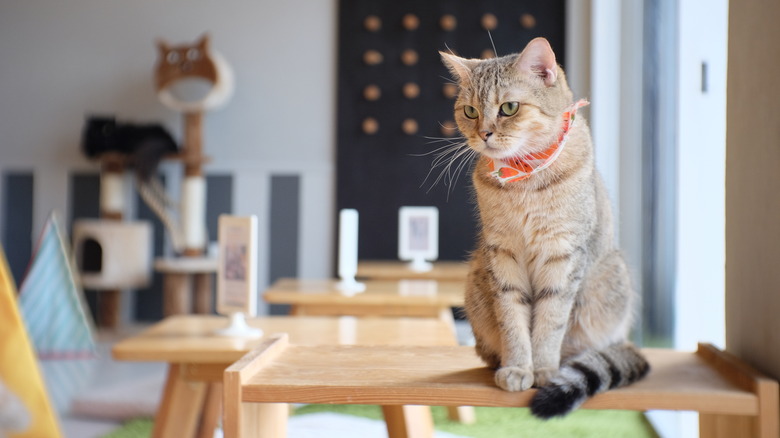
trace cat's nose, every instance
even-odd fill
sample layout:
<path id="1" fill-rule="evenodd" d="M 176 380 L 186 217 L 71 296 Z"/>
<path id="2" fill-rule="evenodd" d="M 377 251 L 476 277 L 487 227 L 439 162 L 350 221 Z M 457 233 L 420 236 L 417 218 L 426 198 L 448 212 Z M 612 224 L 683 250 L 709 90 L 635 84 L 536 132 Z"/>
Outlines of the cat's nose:
<path id="1" fill-rule="evenodd" d="M 489 131 L 483 130 L 484 131 L 480 131 L 479 134 L 480 138 L 484 141 L 487 141 L 488 139 L 493 133 Z"/>

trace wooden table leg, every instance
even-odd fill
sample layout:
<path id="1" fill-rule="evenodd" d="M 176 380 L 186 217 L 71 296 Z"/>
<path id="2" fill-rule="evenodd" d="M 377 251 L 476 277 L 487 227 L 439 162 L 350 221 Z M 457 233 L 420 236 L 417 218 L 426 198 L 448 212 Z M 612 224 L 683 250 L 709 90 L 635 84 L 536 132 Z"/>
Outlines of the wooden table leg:
<path id="1" fill-rule="evenodd" d="M 199 423 L 197 437 L 200 438 L 213 438 L 216 427 L 217 427 L 222 410 L 222 392 L 223 388 L 221 383 L 209 383 L 207 389 L 207 394 L 205 397 L 201 418 Z"/>
<path id="2" fill-rule="evenodd" d="M 212 274 L 208 273 L 197 273 L 193 275 L 194 285 L 194 312 L 200 314 L 211 314 L 213 309 L 212 301 L 213 293 L 213 287 Z"/>
<path id="3" fill-rule="evenodd" d="M 474 407 L 470 406 L 448 406 L 447 409 L 448 414 L 448 418 L 453 421 L 459 422 L 462 424 L 474 424 L 476 421 L 476 416 L 475 412 Z"/>
<path id="4" fill-rule="evenodd" d="M 777 438 L 780 434 L 780 421 L 778 417 L 778 410 L 780 410 L 780 396 L 777 382 L 766 379 L 761 379 L 756 384 L 755 391 L 759 399 L 759 411 L 757 416 L 722 415 L 714 414 L 699 414 L 699 435 L 703 438 L 721 438 L 740 437 Z"/>
<path id="5" fill-rule="evenodd" d="M 780 419 L 778 415 L 780 408 L 780 389 L 777 381 L 762 376 L 754 379 L 750 389 L 758 396 L 758 414 L 754 416 L 699 414 L 699 423 L 700 437 L 713 438 L 739 437 L 776 438 L 780 435 Z M 748 367 L 738 362 L 736 358 L 712 348 L 708 349 L 700 343 L 698 353 L 707 357 L 709 362 L 723 370 L 734 372 L 738 369 Z M 754 374 L 756 370 L 748 369 L 747 372 Z"/>
<path id="6" fill-rule="evenodd" d="M 699 437 L 704 438 L 755 437 L 759 437 L 756 432 L 755 423 L 755 417 L 727 415 L 703 414 L 699 414 Z"/>
<path id="7" fill-rule="evenodd" d="M 167 378 L 161 403 L 156 416 L 152 436 L 154 438 L 183 437 L 194 437 L 204 404 L 207 390 L 207 382 L 193 382 L 184 380 L 181 370 L 181 364 L 170 364 Z"/>
<path id="8" fill-rule="evenodd" d="M 240 407 L 241 411 L 240 416 L 240 438 L 287 438 L 287 425 L 289 413 L 289 405 L 284 403 L 242 403 Z M 230 437 L 226 435 L 226 438 L 238 438 L 236 437 Z"/>
<path id="9" fill-rule="evenodd" d="M 756 426 L 758 430 L 758 436 L 763 437 L 776 437 L 780 436 L 780 416 L 777 415 L 780 410 L 780 386 L 777 381 L 771 380 L 768 378 L 763 378 L 755 383 L 755 391 L 759 399 L 759 414 L 756 420 Z"/>
<path id="10" fill-rule="evenodd" d="M 434 431 L 433 421 L 431 411 L 429 406 L 417 406 L 407 405 L 403 406 L 395 405 L 390 406 L 382 406 L 382 410 L 385 418 L 389 438 L 429 438 L 433 437 Z"/>
<path id="11" fill-rule="evenodd" d="M 191 311 L 191 280 L 190 275 L 179 273 L 166 273 L 163 281 L 164 307 L 163 311 L 165 317 L 178 314 L 189 314 Z"/>
<path id="12" fill-rule="evenodd" d="M 452 330 L 454 335 L 457 335 L 454 317 L 452 311 L 451 307 L 446 307 L 439 310 L 439 318 L 443 321 L 448 324 L 448 325 Z"/>
<path id="13" fill-rule="evenodd" d="M 97 321 L 99 326 L 111 329 L 115 329 L 119 327 L 121 290 L 103 290 L 98 292 L 97 300 L 98 302 L 98 316 Z"/>

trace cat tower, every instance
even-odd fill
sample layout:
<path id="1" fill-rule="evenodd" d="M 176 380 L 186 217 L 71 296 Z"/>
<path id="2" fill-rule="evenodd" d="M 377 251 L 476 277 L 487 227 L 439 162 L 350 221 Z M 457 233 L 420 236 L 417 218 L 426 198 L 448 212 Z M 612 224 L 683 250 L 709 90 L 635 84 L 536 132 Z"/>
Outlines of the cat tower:
<path id="1" fill-rule="evenodd" d="M 152 243 L 152 229 L 149 221 L 123 221 L 125 206 L 125 156 L 116 152 L 109 152 L 100 155 L 101 172 L 100 179 L 100 220 L 77 219 L 73 224 L 73 247 L 76 263 L 79 269 L 82 288 L 100 290 L 97 301 L 97 323 L 102 327 L 115 328 L 119 325 L 119 313 L 121 289 L 147 287 L 150 282 Z"/>
<path id="2" fill-rule="evenodd" d="M 204 35 L 195 44 L 172 46 L 163 41 L 157 42 L 159 56 L 155 71 L 155 87 L 158 98 L 165 106 L 183 114 L 184 136 L 179 157 L 184 166 L 184 178 L 181 186 L 180 231 L 174 227 L 168 227 L 174 245 L 181 256 L 157 259 L 154 268 L 164 275 L 164 315 L 190 313 L 193 288 L 195 297 L 194 310 L 198 313 L 209 313 L 212 308 L 213 275 L 217 270 L 217 259 L 205 255 L 208 239 L 205 225 L 206 181 L 203 172 L 203 165 L 209 160 L 203 153 L 203 119 L 206 112 L 220 107 L 228 101 L 233 92 L 233 77 L 231 68 L 220 55 L 211 49 L 208 35 Z"/>
<path id="3" fill-rule="evenodd" d="M 164 275 L 164 315 L 190 313 L 193 307 L 196 313 L 209 313 L 212 309 L 213 275 L 217 270 L 217 259 L 205 255 L 208 242 L 205 205 L 207 188 L 202 166 L 210 160 L 203 153 L 203 120 L 206 112 L 224 105 L 233 94 L 233 76 L 229 65 L 210 48 L 208 35 L 203 35 L 195 44 L 172 46 L 162 41 L 157 42 L 159 56 L 154 73 L 155 90 L 160 103 L 184 116 L 183 140 L 178 153 L 166 152 L 164 159 L 181 161 L 184 167 L 179 206 L 175 205 L 167 196 L 161 182 L 156 178 L 136 178 L 139 193 L 149 207 L 160 219 L 168 232 L 176 257 L 156 259 L 153 267 Z M 98 158 L 100 163 L 100 220 L 79 220 L 74 223 L 74 244 L 85 287 L 101 290 L 98 301 L 98 320 L 102 326 L 114 327 L 118 326 L 121 289 L 146 287 L 150 281 L 151 267 L 151 228 L 150 223 L 123 221 L 128 192 L 125 172 L 128 166 L 136 164 L 112 139 L 100 144 L 100 151 L 87 156 Z"/>

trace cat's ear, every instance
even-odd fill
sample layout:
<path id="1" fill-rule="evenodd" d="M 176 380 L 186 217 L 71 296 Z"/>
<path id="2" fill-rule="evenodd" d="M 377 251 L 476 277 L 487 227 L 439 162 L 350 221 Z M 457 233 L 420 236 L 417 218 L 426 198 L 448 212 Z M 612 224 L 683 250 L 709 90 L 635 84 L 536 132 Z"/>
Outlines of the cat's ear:
<path id="1" fill-rule="evenodd" d="M 443 62 L 457 80 L 461 82 L 465 82 L 469 80 L 471 75 L 472 70 L 479 60 L 465 59 L 449 53 L 439 51 Z"/>
<path id="2" fill-rule="evenodd" d="M 167 53 L 170 49 L 170 47 L 167 42 L 161 39 L 156 39 L 156 44 L 158 48 L 161 53 Z"/>
<path id="3" fill-rule="evenodd" d="M 544 38 L 539 37 L 532 40 L 523 51 L 516 62 L 516 66 L 519 70 L 536 76 L 543 80 L 546 86 L 551 86 L 557 81 L 557 67 L 555 55 L 548 41 Z"/>
<path id="4" fill-rule="evenodd" d="M 195 45 L 205 53 L 209 50 L 210 35 L 208 33 L 204 33 L 200 38 Z"/>

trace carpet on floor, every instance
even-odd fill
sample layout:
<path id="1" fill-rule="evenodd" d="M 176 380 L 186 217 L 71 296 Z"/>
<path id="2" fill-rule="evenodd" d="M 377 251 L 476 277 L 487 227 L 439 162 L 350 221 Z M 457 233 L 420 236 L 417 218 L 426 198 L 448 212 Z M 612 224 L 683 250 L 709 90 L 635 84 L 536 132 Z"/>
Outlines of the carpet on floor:
<path id="1" fill-rule="evenodd" d="M 71 402 L 69 414 L 76 417 L 112 421 L 125 421 L 140 417 L 152 417 L 159 406 L 165 375 L 161 374 L 149 374 L 126 381 L 119 381 L 112 384 L 94 387 L 75 397 Z"/>

